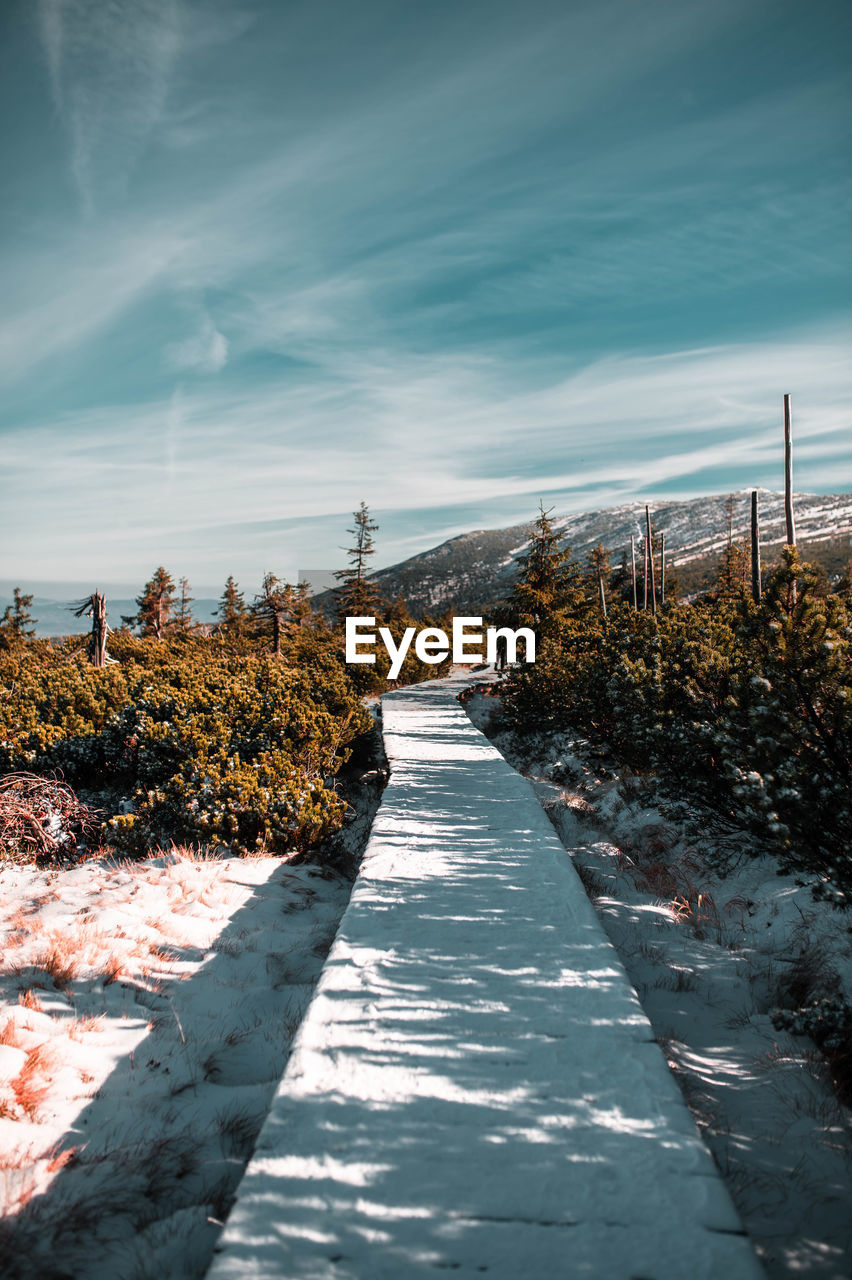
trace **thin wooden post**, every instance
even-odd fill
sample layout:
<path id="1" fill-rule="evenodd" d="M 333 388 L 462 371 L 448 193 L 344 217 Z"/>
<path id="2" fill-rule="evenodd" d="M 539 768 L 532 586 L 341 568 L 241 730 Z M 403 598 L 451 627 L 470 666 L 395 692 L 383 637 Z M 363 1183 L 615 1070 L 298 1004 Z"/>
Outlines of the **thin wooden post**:
<path id="1" fill-rule="evenodd" d="M 635 537 L 631 535 L 631 556 L 632 578 L 633 602 L 634 611 L 638 609 L 637 583 L 636 572 L 635 541 Z"/>
<path id="2" fill-rule="evenodd" d="M 656 615 L 657 610 L 653 548 L 651 523 L 648 505 L 646 503 L 646 538 L 648 550 L 648 560 L 650 571 L 650 591 L 652 614 Z"/>
<path id="3" fill-rule="evenodd" d="M 762 589 L 759 532 L 758 491 L 752 491 L 751 496 L 751 578 L 752 594 L 755 604 L 760 604 Z"/>
<path id="4" fill-rule="evenodd" d="M 793 505 L 792 449 L 792 425 L 791 398 L 790 394 L 784 394 L 783 400 L 784 406 L 785 471 L 785 512 L 787 545 L 794 548 L 796 543 L 795 523 Z M 791 607 L 797 602 L 797 586 L 795 579 L 791 584 L 789 594 L 789 603 Z"/>
<path id="5" fill-rule="evenodd" d="M 661 572 L 660 595 L 660 601 L 661 605 L 665 603 L 665 576 L 666 566 L 665 543 L 665 533 L 661 533 Z"/>
<path id="6" fill-rule="evenodd" d="M 796 542 L 795 523 L 793 507 L 792 464 L 792 430 L 791 397 L 788 393 L 783 396 L 784 408 L 785 467 L 785 512 L 787 545 L 795 548 Z"/>
<path id="7" fill-rule="evenodd" d="M 648 604 L 648 550 L 647 539 L 643 538 L 643 610 L 647 612 Z"/>

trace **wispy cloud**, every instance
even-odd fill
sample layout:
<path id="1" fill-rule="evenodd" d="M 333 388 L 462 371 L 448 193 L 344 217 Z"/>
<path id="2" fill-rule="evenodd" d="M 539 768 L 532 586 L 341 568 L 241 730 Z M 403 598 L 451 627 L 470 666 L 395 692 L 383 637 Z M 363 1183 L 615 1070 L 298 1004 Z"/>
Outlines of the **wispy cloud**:
<path id="1" fill-rule="evenodd" d="M 180 46 L 181 0 L 72 0 L 39 0 L 42 34 L 54 103 L 68 131 L 71 151 L 71 169 L 84 212 L 92 214 L 101 196 L 122 192 L 128 176 L 139 157 L 150 134 L 162 116 L 168 94 L 169 80 Z"/>
<path id="2" fill-rule="evenodd" d="M 209 374 L 219 373 L 227 364 L 229 344 L 225 335 L 216 328 L 207 312 L 202 308 L 196 332 L 191 336 L 179 342 L 170 345 L 166 351 L 166 357 L 171 367 L 177 370 Z"/>
<path id="3" fill-rule="evenodd" d="M 242 573 L 258 577 L 272 554 L 283 572 L 293 574 L 304 561 L 336 563 L 345 514 L 363 497 L 379 512 L 414 510 L 429 514 L 419 538 L 402 527 L 381 546 L 385 563 L 432 544 L 436 531 L 464 529 L 463 508 L 489 509 L 496 524 L 524 518 L 546 494 L 565 511 L 661 492 L 690 496 L 707 490 L 707 473 L 725 472 L 727 488 L 781 484 L 780 395 L 786 389 L 795 395 L 797 488 L 831 492 L 852 484 L 848 374 L 844 357 L 852 331 L 851 324 L 831 334 L 794 335 L 785 342 L 600 360 L 558 381 L 543 367 L 527 367 L 528 388 L 510 393 L 507 373 L 496 360 L 465 357 L 347 366 L 333 392 L 322 379 L 248 392 L 206 392 L 199 383 L 162 403 L 70 415 L 32 430 L 26 441 L 10 441 L 6 451 L 13 496 L 5 507 L 5 545 L 16 562 L 35 567 L 73 558 L 115 578 L 115 557 L 142 574 L 152 554 L 162 560 L 182 547 L 188 576 L 207 582 L 216 564 L 237 563 Z M 84 486 L 99 494 L 97 528 L 73 519 Z M 833 445 L 830 472 L 825 465 L 826 443 Z M 452 508 L 457 514 L 443 522 L 439 511 Z M 331 516 L 319 537 L 315 524 Z M 128 493 L 141 499 L 128 509 Z M 49 531 L 62 528 L 61 544 Z"/>
<path id="4" fill-rule="evenodd" d="M 84 217 L 68 227 L 67 206 L 21 219 L 1 264 L 0 364 L 14 496 L 4 506 L 6 552 L 24 568 L 63 554 L 93 564 L 104 554 L 140 568 L 181 548 L 190 577 L 233 554 L 250 570 L 335 559 L 341 529 L 329 536 L 315 521 L 339 522 L 363 496 L 393 530 L 381 553 L 390 560 L 475 521 L 520 519 L 543 492 L 565 510 L 664 487 L 667 493 L 776 482 L 778 400 L 785 389 L 795 393 L 799 487 L 852 484 L 846 364 L 849 183 L 843 123 L 849 90 L 822 57 L 800 57 L 771 0 L 694 0 L 648 8 L 625 1 L 421 6 L 222 0 L 39 0 L 44 58 Z M 99 528 L 77 529 L 76 495 L 97 490 Z M 783 0 L 792 33 L 820 25 Z M 404 512 L 417 512 L 423 530 L 404 528 Z"/>

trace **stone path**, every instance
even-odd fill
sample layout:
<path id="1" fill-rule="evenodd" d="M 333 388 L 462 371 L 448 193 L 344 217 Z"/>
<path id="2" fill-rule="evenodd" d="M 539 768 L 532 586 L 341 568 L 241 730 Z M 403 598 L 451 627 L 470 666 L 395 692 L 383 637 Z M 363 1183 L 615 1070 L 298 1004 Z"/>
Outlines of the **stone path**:
<path id="1" fill-rule="evenodd" d="M 714 1164 L 703 1145 L 630 984 L 568 858 L 529 786 L 471 724 L 456 699 L 462 683 L 452 680 L 407 688 L 383 698 L 384 732 L 391 773 L 353 894 L 229 1220 L 208 1280 L 256 1277 L 327 1280 L 401 1280 L 447 1272 L 463 1277 L 622 1280 L 744 1280 L 762 1275 Z"/>

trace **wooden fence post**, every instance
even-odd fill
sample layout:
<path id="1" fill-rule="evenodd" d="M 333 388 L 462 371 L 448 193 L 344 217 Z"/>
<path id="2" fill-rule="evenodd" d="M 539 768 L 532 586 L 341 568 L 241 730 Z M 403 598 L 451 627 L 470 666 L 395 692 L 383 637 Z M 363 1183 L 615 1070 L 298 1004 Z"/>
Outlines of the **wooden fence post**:
<path id="1" fill-rule="evenodd" d="M 785 512 L 787 545 L 795 547 L 796 541 L 795 524 L 793 506 L 792 468 L 792 431 L 791 398 L 790 394 L 785 394 L 783 399 L 784 403 L 785 472 Z"/>
<path id="2" fill-rule="evenodd" d="M 793 505 L 792 450 L 792 425 L 791 398 L 790 394 L 784 394 L 783 400 L 784 408 L 785 470 L 785 513 L 787 546 L 796 547 L 795 523 Z M 791 606 L 797 601 L 797 586 L 794 580 L 790 587 L 789 602 Z"/>
<path id="3" fill-rule="evenodd" d="M 655 580 L 655 572 L 653 552 L 653 545 L 651 523 L 648 505 L 646 503 L 646 538 L 648 550 L 648 559 L 650 570 L 650 591 L 652 614 L 656 615 L 657 609 Z"/>
<path id="4" fill-rule="evenodd" d="M 637 582 L 636 573 L 635 541 L 635 537 L 631 535 L 631 555 L 632 577 L 633 603 L 634 610 L 638 610 Z"/>
<path id="5" fill-rule="evenodd" d="M 642 538 L 642 609 L 647 609 L 647 538 Z"/>
<path id="6" fill-rule="evenodd" d="M 759 604 L 761 599 L 762 591 L 759 530 L 758 491 L 752 491 L 751 496 L 751 578 L 752 594 L 755 604 Z"/>
<path id="7" fill-rule="evenodd" d="M 665 543 L 665 533 L 661 533 L 661 573 L 660 596 L 660 601 L 661 605 L 665 603 L 665 574 L 666 566 Z"/>

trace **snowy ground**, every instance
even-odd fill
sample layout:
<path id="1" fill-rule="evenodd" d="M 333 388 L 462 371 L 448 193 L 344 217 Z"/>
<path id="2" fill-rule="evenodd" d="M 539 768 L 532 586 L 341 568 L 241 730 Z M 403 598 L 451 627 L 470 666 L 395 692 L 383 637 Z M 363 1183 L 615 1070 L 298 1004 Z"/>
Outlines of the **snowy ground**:
<path id="1" fill-rule="evenodd" d="M 774 1029 L 769 1011 L 806 1003 L 814 997 L 852 995 L 852 941 L 848 920 L 787 877 L 743 835 L 712 836 L 709 816 L 701 839 L 680 823 L 662 817 L 654 787 L 630 776 L 571 735 L 537 734 L 522 737 L 498 730 L 495 697 L 476 695 L 466 707 L 474 722 L 489 731 L 503 755 L 528 776 L 571 857 L 618 952 L 770 1277 L 847 1278 L 852 1274 L 852 1136 L 849 1111 L 839 1105 L 824 1061 L 811 1040 Z M 717 870 L 720 856 L 731 863 L 726 875 Z"/>
<path id="2" fill-rule="evenodd" d="M 135 865 L 91 862 L 67 871 L 0 868 L 4 920 L 0 930 L 0 1200 L 0 1272 L 5 1280 L 202 1277 L 263 1118 L 351 887 L 338 876 L 268 860 L 206 862 L 174 854 Z M 769 1010 L 852 987 L 852 950 L 846 921 L 776 872 L 768 859 L 745 857 L 723 878 L 714 868 L 714 839 L 697 840 L 660 812 L 657 795 L 569 736 L 520 739 L 498 733 L 496 742 L 509 761 L 527 772 L 581 875 L 771 1277 L 849 1278 L 852 1248 L 849 1114 L 837 1104 L 821 1057 L 810 1041 L 774 1030 Z M 431 1025 L 397 1008 L 399 1028 L 422 1056 L 411 1074 L 415 1097 L 433 1068 L 437 1041 L 422 1041 Z M 461 1061 L 444 1063 L 442 1081 L 462 1080 L 467 1064 L 503 1045 L 505 1058 L 515 1056 L 511 1025 L 499 1018 L 492 1047 L 471 1041 Z M 481 1168 L 501 1145 L 510 1156 L 524 1135 L 500 1113 Z M 472 998 L 460 947 L 452 978 L 462 1010 Z M 494 711 L 495 699 L 481 697 L 467 708 L 483 726 Z M 378 1175 L 376 1158 L 360 1166 L 361 1191 Z M 524 1254 L 514 1274 L 536 1276 Z M 387 1216 L 367 1252 L 394 1226 Z M 695 1274 L 691 1259 L 681 1253 L 682 1275 Z M 397 887 L 408 894 L 413 886 L 407 872 Z"/>
<path id="3" fill-rule="evenodd" d="M 0 972 L 0 1196 L 5 1220 L 0 1223 L 0 1273 L 5 1277 L 69 1277 L 102 1280 L 203 1276 L 219 1230 L 285 1064 L 293 1033 L 301 1020 L 352 885 L 338 873 L 270 858 L 205 860 L 177 851 L 140 863 L 88 862 L 66 871 L 9 866 L 0 869 L 0 891 L 5 915 Z"/>
<path id="4" fill-rule="evenodd" d="M 391 771 L 353 894 L 221 1240 L 210 1279 L 408 1280 L 441 1272 L 515 1280 L 571 1276 L 616 1280 L 652 1276 L 657 1280 L 755 1280 L 760 1268 L 621 965 L 564 850 L 528 785 L 473 727 L 456 700 L 459 683 L 437 681 L 399 691 L 383 699 L 385 744 Z"/>

